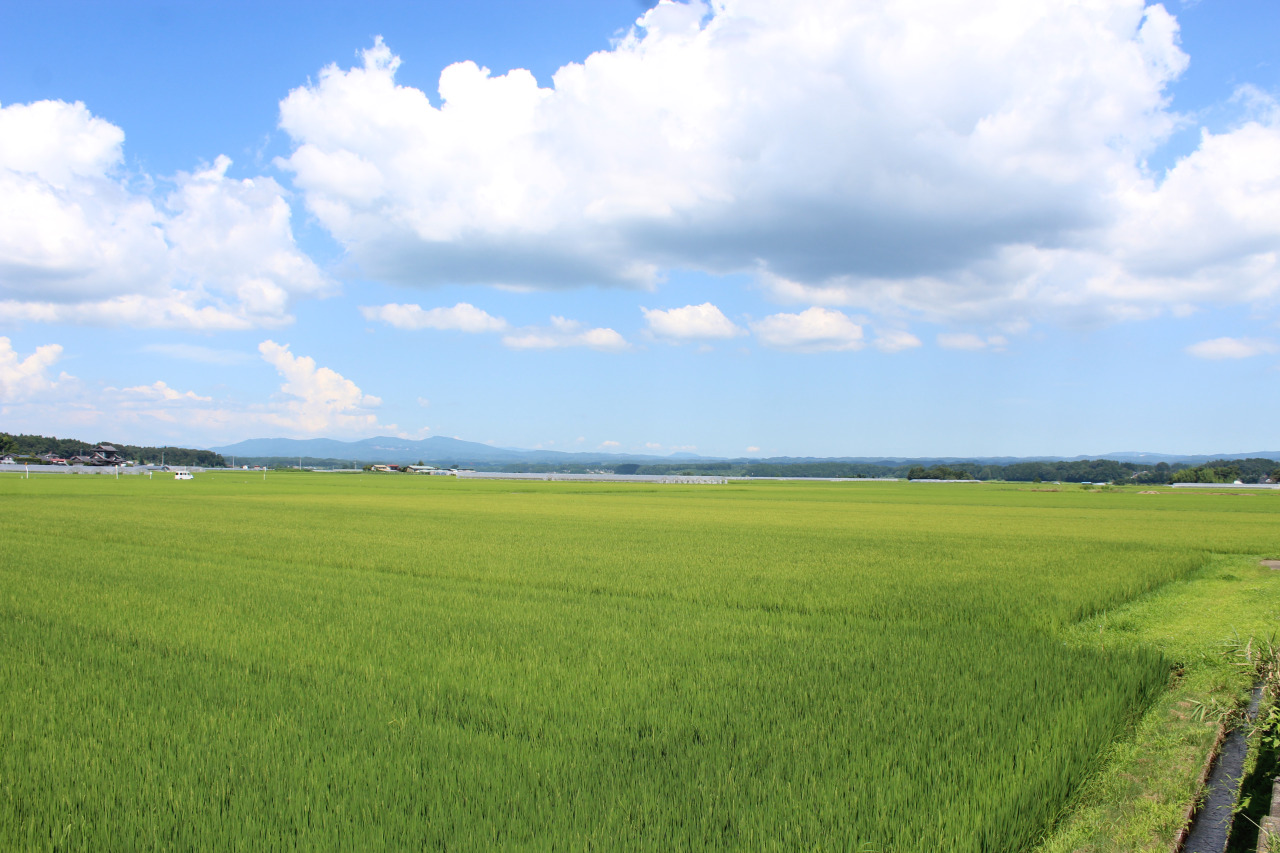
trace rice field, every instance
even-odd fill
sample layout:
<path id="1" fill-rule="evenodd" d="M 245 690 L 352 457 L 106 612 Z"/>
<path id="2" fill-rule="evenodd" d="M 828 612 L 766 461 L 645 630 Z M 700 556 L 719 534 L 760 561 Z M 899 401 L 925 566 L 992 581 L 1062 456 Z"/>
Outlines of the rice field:
<path id="1" fill-rule="evenodd" d="M 1168 682 L 1170 663 L 1154 648 L 1094 649 L 1063 641 L 1069 626 L 1194 571 L 1212 553 L 1262 554 L 1274 547 L 1278 495 L 1108 493 L 894 483 L 748 483 L 717 486 L 461 481 L 452 478 L 225 472 L 192 480 L 86 477 L 0 478 L 0 848 L 14 849 L 770 849 L 1007 851 L 1029 848 L 1050 829 L 1107 746 Z"/>

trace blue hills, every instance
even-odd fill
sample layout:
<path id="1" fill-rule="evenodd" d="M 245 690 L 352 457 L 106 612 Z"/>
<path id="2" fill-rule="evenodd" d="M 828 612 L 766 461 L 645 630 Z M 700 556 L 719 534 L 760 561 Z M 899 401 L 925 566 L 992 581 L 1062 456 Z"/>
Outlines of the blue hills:
<path id="1" fill-rule="evenodd" d="M 1280 461 L 1280 451 L 1183 455 L 1130 451 L 1077 456 L 985 457 L 965 456 L 895 457 L 878 456 L 802 457 L 710 457 L 682 451 L 666 456 L 593 451 L 575 452 L 495 447 L 487 444 L 440 436 L 417 440 L 381 436 L 355 441 L 343 441 L 325 438 L 303 439 L 273 438 L 250 439 L 226 446 L 208 448 L 228 458 L 261 459 L 327 459 L 360 462 L 414 463 L 420 460 L 428 464 L 465 466 L 479 464 L 523 463 L 530 464 L 640 463 L 750 460 L 780 464 L 837 462 L 895 466 L 910 464 L 932 465 L 965 462 L 994 465 L 1008 465 L 1022 462 L 1102 459 L 1155 465 L 1161 462 L 1197 465 L 1218 459 L 1266 458 Z"/>

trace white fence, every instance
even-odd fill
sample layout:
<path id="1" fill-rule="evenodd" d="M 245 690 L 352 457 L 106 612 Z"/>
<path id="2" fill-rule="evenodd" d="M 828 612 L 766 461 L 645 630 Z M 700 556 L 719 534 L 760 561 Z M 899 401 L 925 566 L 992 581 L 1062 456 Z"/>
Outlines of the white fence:
<path id="1" fill-rule="evenodd" d="M 458 472 L 456 476 L 460 479 L 487 479 L 555 481 L 604 482 L 616 482 L 678 484 L 721 485 L 728 483 L 728 478 L 719 476 L 675 475 L 651 475 L 536 473 L 474 472 Z"/>
<path id="2" fill-rule="evenodd" d="M 1220 484 L 1198 483 L 1173 483 L 1171 488 L 1215 489 L 1237 489 L 1235 490 L 1264 489 L 1271 490 L 1280 489 L 1280 484 L 1248 484 L 1242 483 Z"/>

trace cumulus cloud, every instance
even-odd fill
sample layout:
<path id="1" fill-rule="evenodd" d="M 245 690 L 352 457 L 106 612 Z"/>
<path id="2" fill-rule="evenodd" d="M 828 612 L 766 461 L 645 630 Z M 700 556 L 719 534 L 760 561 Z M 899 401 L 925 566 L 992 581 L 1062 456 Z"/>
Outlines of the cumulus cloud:
<path id="1" fill-rule="evenodd" d="M 286 402 L 283 412 L 270 414 L 266 419 L 277 425 L 312 434 L 333 429 L 348 432 L 373 429 L 379 425 L 375 414 L 364 411 L 381 405 L 381 398 L 364 394 L 355 383 L 327 367 L 318 367 L 313 357 L 293 355 L 288 346 L 268 340 L 258 345 L 262 358 L 274 367 L 284 380 L 280 390 L 291 399 Z"/>
<path id="2" fill-rule="evenodd" d="M 468 333 L 501 332 L 508 328 L 508 323 L 502 318 L 494 316 L 464 301 L 450 308 L 438 307 L 425 310 L 416 304 L 393 304 L 361 307 L 361 312 L 366 319 L 380 321 L 397 328 L 408 330 L 430 329 L 463 331 Z"/>
<path id="3" fill-rule="evenodd" d="M 331 285 L 311 260 L 295 246 L 283 188 L 270 178 L 235 180 L 225 176 L 231 160 L 220 156 L 211 167 L 174 176 L 171 192 L 161 199 L 141 189 L 151 182 L 144 176 L 131 176 L 123 170 L 123 130 L 91 114 L 82 102 L 43 101 L 0 108 L 0 314 L 13 320 L 213 329 L 236 329 L 285 324 L 292 299 L 324 292 Z"/>
<path id="4" fill-rule="evenodd" d="M 772 315 L 750 325 L 758 340 L 765 345 L 773 348 L 806 352 L 861 349 L 864 343 L 862 327 L 840 311 L 815 306 L 798 314 L 782 313 Z"/>
<path id="5" fill-rule="evenodd" d="M 1215 339 L 1203 341 L 1187 347 L 1187 352 L 1196 357 L 1214 360 L 1248 358 L 1260 355 L 1276 353 L 1280 349 L 1271 341 L 1247 338 L 1222 337 Z"/>
<path id="6" fill-rule="evenodd" d="M 599 446 L 602 448 L 616 448 L 621 446 L 619 442 L 611 440 L 604 440 Z"/>
<path id="7" fill-rule="evenodd" d="M 162 380 L 126 387 L 88 387 L 65 373 L 51 379 L 50 368 L 62 355 L 61 345 L 42 346 L 25 358 L 16 356 L 8 339 L 0 336 L 0 412 L 8 419 L 10 429 L 25 428 L 38 432 L 53 422 L 118 435 L 143 431 L 170 436 L 165 440 L 215 445 L 261 433 L 266 428 L 301 436 L 327 435 L 364 436 L 380 433 L 418 439 L 430 431 L 425 426 L 416 432 L 400 430 L 395 424 L 382 424 L 371 410 L 381 405 L 380 398 L 364 393 L 357 385 L 330 368 L 318 366 L 313 358 L 293 354 L 289 347 L 267 339 L 258 346 L 262 361 L 274 367 L 283 380 L 276 398 L 245 401 L 207 396 L 174 388 Z"/>
<path id="8" fill-rule="evenodd" d="M 64 348 L 56 343 L 37 347 L 33 353 L 23 358 L 15 351 L 9 338 L 0 336 L 0 404 L 19 402 L 52 390 L 65 375 L 56 379 L 49 376 L 49 370 L 61 357 Z"/>
<path id="9" fill-rule="evenodd" d="M 585 347 L 601 351 L 621 351 L 631 347 L 623 336 L 611 328 L 584 328 L 580 322 L 553 315 L 550 327 L 526 327 L 515 330 L 502 338 L 503 344 L 512 349 L 550 349 L 572 347 Z"/>
<path id="10" fill-rule="evenodd" d="M 328 67 L 281 102 L 281 123 L 296 147 L 280 164 L 292 173 L 309 209 L 371 274 L 404 283 L 473 282 L 544 288 L 586 284 L 654 287 L 665 269 L 680 267 L 716 272 L 755 270 L 772 294 L 789 302 L 915 315 L 934 321 L 1099 320 L 1139 318 L 1200 301 L 1266 301 L 1277 296 L 1280 241 L 1280 123 L 1262 95 L 1250 121 L 1221 134 L 1205 133 L 1198 148 L 1163 177 L 1147 172 L 1145 159 L 1183 120 L 1170 110 L 1167 87 L 1187 66 L 1173 15 L 1142 0 L 1084 3 L 1061 0 L 993 0 L 964 4 L 871 4 L 850 0 L 664 2 L 613 47 L 559 69 L 545 88 L 524 70 L 496 74 L 467 61 L 441 72 L 437 97 L 395 82 L 399 58 L 379 39 L 355 68 Z"/>
<path id="11" fill-rule="evenodd" d="M 641 308 L 650 330 L 656 336 L 674 341 L 724 339 L 747 333 L 725 316 L 717 306 L 708 302 L 700 305 L 689 305 L 684 307 L 665 310 Z"/>

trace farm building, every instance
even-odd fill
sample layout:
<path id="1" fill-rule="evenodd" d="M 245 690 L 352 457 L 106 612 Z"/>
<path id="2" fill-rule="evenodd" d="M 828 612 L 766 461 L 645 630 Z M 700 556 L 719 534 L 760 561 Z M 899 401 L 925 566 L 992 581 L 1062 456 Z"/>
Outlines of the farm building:
<path id="1" fill-rule="evenodd" d="M 122 465 L 127 463 L 124 458 L 115 447 L 109 444 L 103 443 L 96 446 L 92 449 L 88 464 L 97 465 Z"/>

